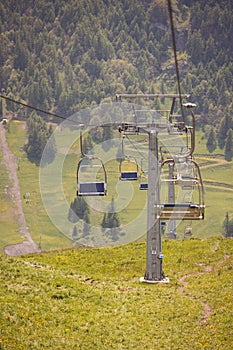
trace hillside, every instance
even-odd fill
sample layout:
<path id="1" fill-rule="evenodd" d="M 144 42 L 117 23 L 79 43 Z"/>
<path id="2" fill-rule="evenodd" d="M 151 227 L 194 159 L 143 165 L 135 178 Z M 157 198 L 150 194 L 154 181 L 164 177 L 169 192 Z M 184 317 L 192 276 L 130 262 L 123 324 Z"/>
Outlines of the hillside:
<path id="1" fill-rule="evenodd" d="M 96 149 L 98 155 L 106 160 L 106 168 L 108 175 L 108 195 L 104 198 L 86 198 L 90 206 L 90 236 L 84 234 L 83 220 L 76 222 L 68 220 L 69 207 L 76 197 L 76 168 L 80 151 L 79 138 L 79 130 L 64 129 L 62 133 L 59 127 L 55 133 L 57 150 L 57 160 L 47 167 L 41 167 L 29 161 L 26 152 L 22 149 L 27 141 L 25 122 L 13 121 L 10 124 L 10 132 L 6 132 L 6 136 L 9 147 L 13 155 L 13 165 L 16 169 L 16 175 L 19 181 L 20 195 L 14 193 L 13 186 L 8 171 L 3 162 L 2 148 L 0 152 L 1 167 L 0 224 L 0 252 L 8 245 L 22 242 L 26 239 L 19 221 L 20 217 L 16 213 L 16 206 L 15 199 L 19 197 L 22 205 L 28 229 L 34 242 L 44 250 L 67 248 L 72 246 L 83 235 L 87 240 L 85 244 L 97 246 L 99 241 L 93 240 L 97 236 L 105 240 L 101 245 L 111 245 L 117 243 L 126 243 L 145 238 L 146 226 L 146 191 L 139 191 L 139 180 L 132 183 L 119 181 L 119 165 L 115 158 L 115 153 L 121 142 L 118 133 L 114 141 L 112 151 L 106 152 L 101 148 Z M 204 183 L 206 208 L 205 219 L 197 222 L 192 222 L 192 228 L 193 236 L 197 238 L 205 238 L 213 236 L 223 235 L 223 224 L 227 211 L 232 220 L 232 199 L 233 183 L 232 179 L 233 163 L 225 161 L 221 150 L 217 148 L 213 155 L 209 155 L 205 145 L 205 139 L 200 131 L 196 135 L 196 159 L 200 165 Z M 104 212 L 108 211 L 108 206 L 111 202 L 114 197 L 118 217 L 121 225 L 116 242 L 112 241 L 110 236 L 106 236 L 107 231 L 101 231 Z M 186 226 L 191 222 L 177 222 L 177 239 L 183 239 Z M 141 154 L 133 154 L 137 156 L 140 165 Z M 166 230 L 164 237 L 168 236 Z M 139 142 L 136 147 L 141 147 Z M 77 233 L 75 237 L 74 233 L 75 229 Z M 6 161 L 6 154 L 3 155 Z M 122 235 L 125 231 L 126 235 Z"/>
<path id="2" fill-rule="evenodd" d="M 148 148 L 148 139 L 142 134 L 124 139 L 124 147 L 115 122 L 108 108 L 113 111 L 113 116 L 126 121 L 132 118 L 132 107 L 118 108 L 112 101 L 116 93 L 175 93 L 177 87 L 167 0 L 94 1 L 58 0 L 11 0 L 0 2 L 0 84 L 1 94 L 62 116 L 63 122 L 44 113 L 31 114 L 31 110 L 1 98 L 0 117 L 10 118 L 0 128 L 0 350 L 74 349 L 128 349 L 168 350 L 232 349 L 233 303 L 232 269 L 233 265 L 233 249 L 232 238 L 222 238 L 223 229 L 232 225 L 233 162 L 232 41 L 232 1 L 172 0 L 182 92 L 191 93 L 191 101 L 197 103 L 195 159 L 200 165 L 205 189 L 205 221 L 176 221 L 177 240 L 168 240 L 168 224 L 163 233 L 163 270 L 171 282 L 167 284 L 141 284 L 138 279 L 145 274 L 146 264 L 147 191 L 139 191 L 139 183 L 146 180 Z M 83 150 L 79 141 L 82 130 L 84 152 L 90 151 L 103 159 L 108 177 L 108 196 L 88 197 L 82 202 L 76 194 L 77 165 Z M 140 181 L 120 181 L 119 157 L 125 152 L 133 158 L 140 172 Z M 85 181 L 95 175 L 95 180 L 103 178 L 103 167 L 93 163 L 88 169 L 85 163 L 79 174 Z M 168 148 L 183 147 L 184 138 L 169 136 L 166 129 L 159 141 L 161 145 L 172 143 Z M 167 107 L 163 101 L 153 101 L 153 109 Z M 191 227 L 193 235 L 189 239 L 183 234 Z M 51 134 L 50 150 L 43 148 Z M 30 115 L 35 118 L 28 124 Z M 72 115 L 74 121 L 65 119 Z M 180 143 L 173 146 L 178 138 Z"/>
<path id="3" fill-rule="evenodd" d="M 126 92 L 131 93 L 175 92 L 177 89 L 167 2 L 163 0 L 143 1 L 136 0 L 126 1 L 48 1 L 40 0 L 35 5 L 34 1 L 12 0 L 0 3 L 0 86 L 7 91 L 8 96 L 26 101 L 31 105 L 56 112 L 66 117 L 93 103 L 99 103 L 107 98 L 112 99 L 116 93 Z M 198 105 L 197 114 L 201 114 L 200 123 L 218 125 L 223 116 L 232 115 L 232 20 L 232 0 L 194 1 L 183 0 L 173 2 L 178 56 L 183 92 L 192 94 L 192 98 Z M 18 109 L 16 105 L 8 103 L 7 109 L 9 113 L 22 118 L 27 118 L 29 111 L 25 109 Z"/>
<path id="4" fill-rule="evenodd" d="M 1 309 L 0 318 L 1 333 L 0 346 L 2 350 L 37 349 L 107 349 L 159 349 L 186 350 L 215 349 L 232 350 L 232 339 L 233 314 L 232 285 L 233 247 L 231 239 L 212 238 L 207 240 L 186 240 L 182 242 L 164 241 L 164 271 L 170 279 L 170 284 L 156 285 L 141 284 L 138 279 L 145 273 L 145 245 L 137 243 L 114 248 L 90 249 L 79 249 L 12 258 L 1 255 L 0 292 Z"/>

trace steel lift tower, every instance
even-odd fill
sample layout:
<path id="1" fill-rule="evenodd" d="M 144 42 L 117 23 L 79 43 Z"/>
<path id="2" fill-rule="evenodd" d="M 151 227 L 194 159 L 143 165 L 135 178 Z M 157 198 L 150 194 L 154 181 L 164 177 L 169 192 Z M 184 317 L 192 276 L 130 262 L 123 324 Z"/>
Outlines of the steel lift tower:
<path id="1" fill-rule="evenodd" d="M 147 214 L 147 233 L 146 264 L 146 271 L 144 276 L 140 279 L 142 282 L 153 283 L 166 283 L 170 281 L 164 274 L 162 266 L 163 253 L 162 252 L 161 225 L 161 214 L 163 205 L 160 202 L 160 171 L 161 165 L 159 161 L 158 135 L 161 130 L 173 130 L 171 131 L 178 130 L 177 132 L 181 134 L 186 128 L 183 121 L 179 123 L 172 121 L 172 116 L 176 97 L 177 98 L 188 98 L 190 95 L 164 94 L 119 94 L 115 97 L 117 101 L 121 101 L 124 99 L 128 99 L 131 101 L 135 99 L 172 98 L 172 105 L 171 110 L 167 119 L 159 119 L 149 124 L 137 122 L 137 118 L 135 119 L 135 123 L 129 124 L 129 123 L 121 125 L 120 131 L 124 134 L 130 133 L 132 136 L 134 129 L 136 134 L 143 132 L 149 135 L 148 175 L 148 191 Z M 174 202 L 174 195 L 173 182 L 170 180 L 169 188 L 170 196 L 169 200 Z M 171 218 L 175 220 L 176 216 L 169 215 L 167 218 L 165 214 L 165 220 Z M 176 204 L 168 205 L 168 210 L 176 206 Z M 171 171 L 173 172 L 174 164 L 170 164 Z M 187 212 L 191 209 L 187 208 Z"/>

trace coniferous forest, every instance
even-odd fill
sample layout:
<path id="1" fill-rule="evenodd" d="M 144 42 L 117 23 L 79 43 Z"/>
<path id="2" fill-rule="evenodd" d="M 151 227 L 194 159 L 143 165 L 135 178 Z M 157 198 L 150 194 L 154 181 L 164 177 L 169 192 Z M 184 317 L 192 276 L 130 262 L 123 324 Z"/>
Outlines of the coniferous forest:
<path id="1" fill-rule="evenodd" d="M 9 0 L 0 3 L 0 24 L 1 28 L 0 49 L 0 87 L 5 90 L 9 97 L 16 98 L 29 104 L 67 117 L 76 111 L 89 105 L 113 98 L 116 93 L 173 93 L 177 91 L 175 68 L 167 0 L 97 0 L 41 0 L 37 1 Z M 193 100 L 197 105 L 196 113 L 200 116 L 199 123 L 220 126 L 221 119 L 232 116 L 232 76 L 233 69 L 232 52 L 233 48 L 232 37 L 232 12 L 233 4 L 231 0 L 200 0 L 194 1 L 186 0 L 172 1 L 176 41 L 182 92 L 191 94 Z M 12 112 L 13 116 L 23 118 L 28 117 L 28 110 L 20 108 L 15 104 L 8 102 L 7 111 Z"/>

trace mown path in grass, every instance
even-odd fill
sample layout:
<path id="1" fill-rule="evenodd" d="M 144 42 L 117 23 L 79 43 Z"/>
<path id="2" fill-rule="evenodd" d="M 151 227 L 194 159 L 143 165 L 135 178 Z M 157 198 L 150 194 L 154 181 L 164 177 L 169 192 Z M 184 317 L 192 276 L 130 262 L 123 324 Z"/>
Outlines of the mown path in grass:
<path id="1" fill-rule="evenodd" d="M 8 255 L 16 256 L 17 255 L 26 254 L 35 252 L 39 252 L 40 250 L 31 237 L 26 221 L 22 206 L 22 203 L 20 193 L 20 188 L 17 174 L 18 166 L 16 159 L 14 155 L 9 148 L 6 139 L 5 132 L 5 128 L 0 124 L 0 134 L 1 146 L 3 155 L 2 159 L 2 163 L 5 167 L 8 173 L 9 181 L 8 192 L 10 188 L 10 195 L 15 207 L 15 220 L 19 227 L 19 231 L 27 240 L 19 244 L 9 245 L 4 248 L 4 252 Z"/>
<path id="2" fill-rule="evenodd" d="M 203 182 L 204 185 L 218 189 L 226 189 L 232 191 L 233 191 L 233 185 L 228 184 L 220 182 L 205 180 Z"/>
<path id="3" fill-rule="evenodd" d="M 201 164 L 201 170 L 214 169 L 224 167 L 229 165 L 229 161 L 228 163 L 223 157 L 222 159 L 220 155 L 218 155 L 211 157 L 210 155 L 204 154 L 198 154 L 199 163 Z M 215 180 L 205 178 L 203 181 L 204 186 L 207 186 L 212 188 L 221 189 L 226 189 L 228 190 L 233 191 L 233 184 L 228 183 L 224 182 L 214 181 Z"/>
<path id="4" fill-rule="evenodd" d="M 206 273 L 210 273 L 212 269 L 211 266 L 203 266 L 203 267 L 205 271 L 203 272 L 196 272 L 188 274 L 185 275 L 180 278 L 179 279 L 179 283 L 182 285 L 178 288 L 178 292 L 182 295 L 194 300 L 196 300 L 197 299 L 185 291 L 188 285 L 188 281 L 187 283 L 186 280 L 188 277 L 192 277 L 201 275 Z M 199 322 L 200 325 L 204 325 L 207 321 L 207 319 L 211 316 L 212 310 L 209 304 L 206 302 L 199 300 L 201 303 L 203 307 L 203 314 L 200 319 Z"/>
<path id="5" fill-rule="evenodd" d="M 199 263 L 198 266 L 200 266 L 203 270 L 204 271 L 191 272 L 193 273 L 186 274 L 179 278 L 178 282 L 179 281 L 180 285 L 178 289 L 179 294 L 187 297 L 195 301 L 197 300 L 195 296 L 189 291 L 187 291 L 188 289 L 188 282 L 185 280 L 190 277 L 201 276 L 199 275 L 209 274 L 213 271 L 213 267 L 210 265 L 206 265 L 202 263 Z M 199 302 L 201 303 L 203 308 L 203 312 L 201 316 L 199 321 L 199 325 L 206 325 L 212 313 L 212 309 L 210 305 L 205 301 L 199 298 Z M 215 263 L 215 267 L 219 267 L 225 263 L 226 261 L 230 256 L 230 254 L 224 254 L 226 255 Z M 212 250 L 213 254 L 217 251 L 220 241 L 217 241 L 213 246 L 211 250 Z"/>

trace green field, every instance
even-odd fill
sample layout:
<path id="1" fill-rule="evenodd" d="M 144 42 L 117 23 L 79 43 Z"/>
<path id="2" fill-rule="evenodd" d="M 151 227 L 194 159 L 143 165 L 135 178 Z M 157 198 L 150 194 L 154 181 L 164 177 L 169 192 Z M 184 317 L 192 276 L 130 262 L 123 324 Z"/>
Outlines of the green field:
<path id="1" fill-rule="evenodd" d="M 76 193 L 76 169 L 80 154 L 80 147 L 77 137 L 77 130 L 69 130 L 68 136 L 63 132 L 56 132 L 56 140 L 58 152 L 57 159 L 48 169 L 43 178 L 39 179 L 39 172 L 43 172 L 44 170 L 29 162 L 23 149 L 26 139 L 26 132 L 23 122 L 13 121 L 10 126 L 10 130 L 7 134 L 7 138 L 10 148 L 14 153 L 19 164 L 18 176 L 19 178 L 24 211 L 29 229 L 35 242 L 40 242 L 43 250 L 64 248 L 72 246 L 72 233 L 73 227 L 67 219 L 70 202 L 74 200 Z M 139 181 L 129 182 L 119 181 L 119 164 L 116 160 L 116 151 L 121 141 L 116 133 L 114 147 L 107 152 L 100 147 L 96 146 L 95 152 L 100 153 L 100 157 L 109 157 L 105 164 L 108 176 L 108 194 L 106 198 L 96 199 L 88 199 L 89 204 L 92 208 L 90 220 L 93 227 L 92 232 L 92 241 L 95 246 L 94 239 L 103 218 L 104 210 L 108 207 L 113 197 L 122 227 L 126 227 L 126 233 L 122 243 L 145 238 L 146 226 L 146 191 L 138 191 Z M 208 156 L 205 146 L 205 142 L 200 131 L 196 135 L 196 143 L 198 151 L 197 161 L 201 164 L 202 175 L 205 185 L 206 220 L 192 223 L 194 237 L 203 238 L 222 234 L 222 223 L 228 210 L 231 216 L 233 188 L 233 162 L 227 163 L 222 156 Z M 14 204 L 11 199 L 2 195 L 0 199 L 1 203 L 0 222 L 0 244 L 1 250 L 5 245 L 23 241 L 19 234 L 17 224 L 14 218 Z M 6 185 L 10 186 L 5 168 L 1 165 L 1 188 L 3 193 Z M 143 137 L 139 135 L 135 143 L 140 146 L 141 156 L 146 156 L 147 143 L 143 143 Z M 178 238 L 183 238 L 186 222 L 180 222 L 177 227 Z M 49 209 L 43 205 L 40 184 L 44 185 L 46 194 L 45 199 L 49 204 Z M 29 204 L 24 200 L 25 193 L 30 193 Z M 133 145 L 129 143 L 128 148 L 132 153 L 136 152 Z M 82 224 L 77 223 L 78 230 L 82 232 Z M 109 241 L 104 241 L 103 245 L 108 245 Z M 133 221 L 132 226 L 126 226 Z"/>
<path id="2" fill-rule="evenodd" d="M 133 243 L 111 248 L 83 248 L 14 258 L 1 255 L 0 294 L 1 311 L 0 316 L 0 348 L 4 350 L 74 349 L 95 349 L 99 350 L 120 349 L 142 349 L 185 350 L 216 349 L 231 350 L 233 341 L 232 330 L 233 311 L 232 286 L 233 247 L 232 239 L 215 238 L 178 241 L 164 240 L 163 247 L 165 256 L 164 263 L 165 274 L 170 278 L 170 284 L 144 284 L 139 282 L 139 278 L 145 274 L 145 243 Z"/>
<path id="3" fill-rule="evenodd" d="M 39 170 L 37 166 L 29 162 L 23 149 L 24 144 L 26 141 L 26 132 L 22 122 L 13 121 L 10 126 L 10 132 L 6 134 L 8 143 L 10 148 L 13 152 L 18 160 L 19 164 L 18 175 L 20 186 L 24 212 L 30 232 L 34 241 L 38 243 L 42 238 L 42 249 L 49 249 L 69 247 L 71 245 L 70 240 L 60 233 L 51 222 L 44 208 L 41 200 L 39 184 Z M 18 232 L 17 224 L 14 215 L 14 203 L 11 198 L 5 199 L 1 196 L 1 207 L 6 209 L 1 211 L 0 222 L 0 245 L 1 251 L 6 244 L 18 243 L 22 241 L 22 237 Z M 9 180 L 8 182 L 6 169 L 1 164 L 1 169 L 4 173 L 4 182 L 0 183 L 4 190 L 6 184 L 10 185 Z M 30 193 L 29 203 L 27 203 L 23 196 L 27 193 Z M 4 220 L 5 215 L 8 221 Z"/>
<path id="4" fill-rule="evenodd" d="M 222 225 L 226 212 L 232 208 L 232 163 L 226 163 L 221 156 L 209 157 L 204 149 L 197 158 L 201 165 L 205 188 L 206 217 L 204 221 L 192 223 L 193 239 L 182 239 L 187 222 L 181 222 L 177 228 L 179 240 L 163 239 L 163 252 L 165 256 L 163 267 L 165 274 L 170 280 L 170 284 L 141 284 L 138 279 L 144 275 L 146 264 L 145 227 L 146 209 L 142 210 L 146 203 L 147 191 L 138 191 L 138 181 L 131 183 L 119 181 L 119 165 L 111 151 L 106 166 L 108 174 L 108 200 L 89 199 L 89 204 L 93 206 L 91 218 L 93 240 L 104 214 L 99 205 L 108 206 L 113 197 L 122 226 L 135 221 L 135 225 L 126 237 L 129 241 L 140 240 L 142 241 L 110 247 L 110 242 L 103 242 L 109 247 L 65 249 L 74 246 L 70 236 L 72 226 L 67 220 L 69 203 L 75 198 L 76 184 L 76 168 L 80 153 L 79 144 L 74 141 L 70 147 L 70 141 L 60 133 L 57 138 L 58 156 L 54 163 L 42 169 L 29 162 L 23 150 L 23 146 L 26 141 L 26 133 L 22 122 L 11 122 L 10 133 L 6 133 L 9 145 L 19 162 L 18 174 L 24 211 L 29 229 L 34 241 L 41 244 L 42 250 L 53 250 L 52 252 L 18 257 L 14 258 L 0 254 L 0 301 L 1 305 L 0 322 L 0 349 L 6 350 L 31 349 L 100 349 L 145 349 L 152 350 L 156 348 L 178 350 L 220 349 L 231 350 L 233 341 L 232 334 L 232 284 L 233 248 L 232 239 L 222 239 Z M 1 176 L 0 247 L 22 241 L 14 215 L 14 202 L 4 191 L 9 183 L 6 169 L 1 165 Z M 30 192 L 29 203 L 23 196 Z M 75 138 L 75 130 L 70 135 Z M 97 149 L 98 154 L 105 151 Z"/>

